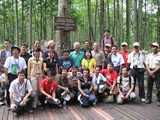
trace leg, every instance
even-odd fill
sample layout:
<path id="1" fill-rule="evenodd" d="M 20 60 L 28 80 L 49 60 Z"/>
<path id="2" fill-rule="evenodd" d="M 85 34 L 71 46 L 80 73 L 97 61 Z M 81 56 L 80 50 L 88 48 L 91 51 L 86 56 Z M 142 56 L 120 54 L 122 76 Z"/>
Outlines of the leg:
<path id="1" fill-rule="evenodd" d="M 130 77 L 131 75 L 134 79 L 134 87 L 133 91 L 135 91 L 136 82 L 137 72 L 133 69 L 131 69 L 129 75 L 130 73 Z"/>
<path id="2" fill-rule="evenodd" d="M 90 94 L 89 98 L 89 102 L 93 103 L 95 100 L 95 98 L 93 94 Z"/>
<path id="3" fill-rule="evenodd" d="M 120 95 L 121 94 L 118 94 L 117 99 L 117 104 L 123 104 L 123 100 Z"/>
<path id="4" fill-rule="evenodd" d="M 147 75 L 147 99 L 150 103 L 152 100 L 152 92 L 154 79 L 149 75 L 149 72 Z"/>
<path id="5" fill-rule="evenodd" d="M 138 82 L 139 90 L 139 94 L 140 98 L 145 98 L 144 84 L 144 72 L 142 73 L 138 73 Z"/>
<path id="6" fill-rule="evenodd" d="M 30 99 L 27 104 L 27 108 L 30 109 L 34 108 L 33 107 L 33 103 L 35 96 L 33 93 L 29 98 L 30 98 Z"/>
<path id="7" fill-rule="evenodd" d="M 95 97 L 96 99 L 97 95 L 97 88 L 95 86 L 93 89 L 93 94 Z"/>
<path id="8" fill-rule="evenodd" d="M 130 96 L 130 100 L 132 100 L 136 99 L 136 95 L 135 92 L 131 92 Z"/>
<path id="9" fill-rule="evenodd" d="M 65 90 L 60 89 L 62 88 L 57 88 L 56 91 L 56 95 L 58 99 L 62 102 L 61 95 L 61 93 Z"/>
<path id="10" fill-rule="evenodd" d="M 155 80 L 157 91 L 157 96 L 156 94 L 157 98 L 157 101 L 160 102 L 160 69 L 159 71 L 155 73 Z"/>

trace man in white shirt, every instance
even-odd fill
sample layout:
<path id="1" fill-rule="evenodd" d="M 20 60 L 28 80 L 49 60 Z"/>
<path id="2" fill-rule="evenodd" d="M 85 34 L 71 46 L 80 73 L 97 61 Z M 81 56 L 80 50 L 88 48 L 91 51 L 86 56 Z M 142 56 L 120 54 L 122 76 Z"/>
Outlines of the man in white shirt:
<path id="1" fill-rule="evenodd" d="M 7 87 L 7 99 L 6 97 L 7 101 L 7 110 L 10 110 L 10 103 L 9 94 L 9 90 L 8 92 L 11 82 L 17 78 L 17 73 L 21 70 L 23 69 L 24 70 L 27 68 L 26 63 L 24 59 L 25 58 L 19 57 L 20 49 L 18 47 L 14 46 L 13 46 L 11 50 L 11 54 L 12 52 L 13 56 L 7 58 L 7 60 L 6 60 L 4 65 L 5 71 L 4 69 L 5 75 L 5 79 L 7 80 L 5 80 Z"/>
<path id="2" fill-rule="evenodd" d="M 9 90 L 10 94 L 11 108 L 12 111 L 18 113 L 22 110 L 22 108 L 26 107 L 29 109 L 27 109 L 29 113 L 33 113 L 32 108 L 33 101 L 34 99 L 34 95 L 32 93 L 33 90 L 31 84 L 29 80 L 25 79 L 25 71 L 21 70 L 22 71 L 18 72 L 18 78 L 13 81 L 10 86 Z"/>

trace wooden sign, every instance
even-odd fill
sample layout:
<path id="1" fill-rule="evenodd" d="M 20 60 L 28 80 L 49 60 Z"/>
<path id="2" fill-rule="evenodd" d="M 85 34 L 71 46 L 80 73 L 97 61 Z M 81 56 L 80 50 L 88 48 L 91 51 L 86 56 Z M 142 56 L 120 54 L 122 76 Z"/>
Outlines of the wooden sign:
<path id="1" fill-rule="evenodd" d="M 59 17 L 55 17 L 54 29 L 57 30 L 70 31 L 76 31 L 76 19 L 68 18 Z"/>

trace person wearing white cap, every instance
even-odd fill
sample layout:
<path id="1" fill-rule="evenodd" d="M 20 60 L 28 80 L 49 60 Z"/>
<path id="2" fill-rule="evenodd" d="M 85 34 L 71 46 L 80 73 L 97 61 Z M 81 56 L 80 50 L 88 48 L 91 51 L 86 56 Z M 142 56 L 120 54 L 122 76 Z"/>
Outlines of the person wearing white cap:
<path id="1" fill-rule="evenodd" d="M 137 42 L 136 41 L 133 45 L 134 49 L 134 51 L 130 53 L 128 57 L 128 61 L 127 61 L 130 66 L 131 70 L 130 71 L 130 75 L 134 77 L 135 85 L 136 83 L 136 78 L 138 78 L 139 94 L 139 95 L 141 102 L 145 102 L 145 97 L 144 84 L 144 80 L 145 64 L 145 54 L 142 53 L 142 51 L 140 51 L 140 44 Z"/>
<path id="2" fill-rule="evenodd" d="M 128 44 L 125 42 L 124 41 L 121 45 L 122 47 L 122 51 L 121 51 L 118 53 L 122 55 L 125 62 L 123 65 L 128 66 L 130 65 L 127 63 L 128 59 L 128 55 L 132 52 L 128 50 Z"/>
<path id="3" fill-rule="evenodd" d="M 106 44 L 110 44 L 111 46 L 116 45 L 115 40 L 113 37 L 110 37 L 110 30 L 104 30 L 104 35 L 106 37 L 101 40 L 101 50 L 104 51 L 105 50 L 105 46 Z"/>
<path id="4" fill-rule="evenodd" d="M 110 44 L 106 44 L 105 47 L 104 55 L 105 55 L 104 69 L 107 69 L 108 62 L 109 64 L 111 61 L 111 45 Z"/>
<path id="5" fill-rule="evenodd" d="M 153 84 L 154 80 L 157 88 L 157 106 L 159 106 L 160 108 L 160 53 L 158 52 L 159 44 L 157 43 L 152 43 L 151 45 L 152 49 L 152 53 L 147 56 L 146 64 L 147 72 L 148 70 L 147 80 L 148 84 L 147 82 L 147 97 L 146 104 L 151 103 L 152 101 L 152 92 Z"/>

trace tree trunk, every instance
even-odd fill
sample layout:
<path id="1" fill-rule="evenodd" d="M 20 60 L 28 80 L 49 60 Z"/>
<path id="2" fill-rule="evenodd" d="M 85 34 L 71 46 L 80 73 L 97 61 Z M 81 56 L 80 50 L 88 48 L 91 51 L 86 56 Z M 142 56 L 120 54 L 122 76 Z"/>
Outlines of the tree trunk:
<path id="1" fill-rule="evenodd" d="M 29 48 L 31 49 L 33 45 L 32 44 L 32 0 L 30 0 L 30 4 L 29 17 Z"/>
<path id="2" fill-rule="evenodd" d="M 22 0 L 22 20 L 21 33 L 21 42 L 24 42 L 24 27 L 23 29 L 24 25 L 24 0 Z"/>
<path id="3" fill-rule="evenodd" d="M 40 0 L 41 6 L 40 4 L 41 8 L 40 6 L 41 9 L 40 12 L 41 10 L 40 15 L 40 39 L 41 41 L 43 37 L 42 33 L 43 34 L 42 30 L 43 32 L 43 3 L 42 5 L 43 0 Z"/>
<path id="4" fill-rule="evenodd" d="M 121 23 L 120 18 L 120 11 L 119 4 L 119 0 L 117 0 L 117 27 L 118 25 L 117 30 L 117 34 L 118 46 L 120 49 L 120 45 L 121 39 L 120 41 L 121 37 L 121 28 L 120 21 Z"/>
<path id="5" fill-rule="evenodd" d="M 61 56 L 61 53 L 64 48 L 69 49 L 70 49 L 70 32 L 66 31 L 58 30 L 56 30 L 56 50 L 59 56 Z M 71 0 L 59 0 L 58 3 L 58 17 L 70 17 L 71 5 Z"/>
<path id="6" fill-rule="evenodd" d="M 129 31 L 130 27 L 130 4 L 129 0 L 126 0 L 126 40 L 129 46 L 130 44 L 130 29 Z"/>
<path id="7" fill-rule="evenodd" d="M 145 24 L 144 28 L 145 26 L 144 31 L 144 47 L 147 41 L 147 34 L 146 36 L 147 30 L 147 5 L 146 1 L 148 0 L 145 0 L 145 6 L 144 4 L 145 8 Z"/>
<path id="8" fill-rule="evenodd" d="M 113 22 L 114 21 L 113 26 L 112 30 L 113 28 L 112 32 L 112 36 L 116 38 L 115 36 L 116 34 L 115 33 L 116 21 L 116 13 L 115 0 L 113 1 L 114 9 L 114 15 L 113 20 L 114 18 Z"/>
<path id="9" fill-rule="evenodd" d="M 100 0 L 100 41 L 103 37 L 104 33 L 104 0 Z"/>
<path id="10" fill-rule="evenodd" d="M 121 24 L 120 22 L 121 30 L 121 42 L 123 42 L 124 38 L 123 40 L 124 35 L 123 24 L 123 0 L 121 0 L 122 7 L 121 10 L 121 16 L 120 14 L 121 18 Z"/>
<path id="11" fill-rule="evenodd" d="M 4 0 L 3 7 L 4 11 L 3 12 L 3 28 L 4 34 L 3 38 L 5 41 L 6 37 L 5 34 L 6 36 L 6 8 L 5 4 L 6 4 Z"/>
<path id="12" fill-rule="evenodd" d="M 97 34 L 97 14 L 98 4 L 98 0 L 96 0 L 95 13 L 95 39 L 97 36 L 96 32 Z"/>
<path id="13" fill-rule="evenodd" d="M 157 19 L 157 42 L 160 43 L 160 1 L 158 0 L 157 2 L 158 6 Z"/>
<path id="14" fill-rule="evenodd" d="M 14 27 L 14 23 L 15 25 L 14 20 L 14 0 L 12 0 L 12 43 L 14 46 L 14 31 L 15 33 Z"/>
<path id="15" fill-rule="evenodd" d="M 140 0 L 139 1 L 139 5 L 138 12 L 139 10 L 138 14 L 139 12 L 138 17 L 138 19 L 139 23 L 138 21 L 139 25 L 138 24 L 139 29 L 137 29 L 141 32 L 138 33 L 138 40 L 141 44 L 141 47 L 144 48 L 143 44 L 144 46 L 143 42 L 144 44 L 144 42 L 142 38 L 142 2 L 144 1 Z"/>
<path id="16" fill-rule="evenodd" d="M 47 0 L 45 0 L 45 8 L 44 21 L 43 28 L 44 36 L 43 40 L 46 40 L 46 36 L 47 30 L 46 32 L 47 28 L 46 30 L 47 21 L 46 18 L 47 10 L 46 12 L 47 6 Z"/>
<path id="17" fill-rule="evenodd" d="M 137 42 L 138 40 L 138 26 L 137 13 L 137 0 L 134 0 L 134 42 Z"/>
<path id="18" fill-rule="evenodd" d="M 110 18 L 109 5 L 109 0 L 107 0 L 107 8 L 108 20 L 108 28 L 110 31 Z"/>
<path id="19" fill-rule="evenodd" d="M 17 0 L 15 0 L 16 12 L 16 44 L 18 47 L 19 41 L 19 33 L 18 26 L 19 28 L 18 23 L 18 5 Z"/>

